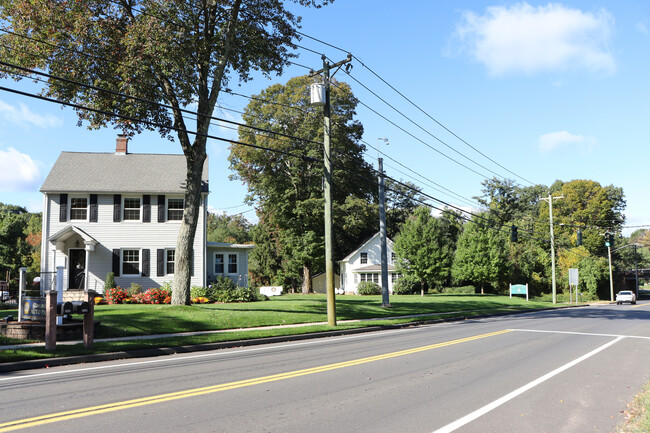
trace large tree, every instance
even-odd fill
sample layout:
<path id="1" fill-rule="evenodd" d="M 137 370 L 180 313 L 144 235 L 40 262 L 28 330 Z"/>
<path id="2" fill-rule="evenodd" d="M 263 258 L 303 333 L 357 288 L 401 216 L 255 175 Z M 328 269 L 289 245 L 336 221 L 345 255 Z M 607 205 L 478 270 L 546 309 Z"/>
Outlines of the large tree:
<path id="1" fill-rule="evenodd" d="M 475 217 L 474 220 L 466 223 L 459 238 L 452 268 L 453 279 L 459 282 L 466 282 L 479 285 L 482 294 L 485 293 L 485 288 L 488 284 L 498 290 L 504 290 L 505 278 L 508 274 L 508 258 L 509 250 L 505 234 L 497 228 L 490 226 L 485 218 Z"/>
<path id="2" fill-rule="evenodd" d="M 26 240 L 29 230 L 31 216 L 24 207 L 0 203 L 0 279 L 4 279 L 7 274 L 18 276 L 19 269 L 24 266 L 30 268 L 33 262 L 33 254 L 34 250 Z"/>
<path id="3" fill-rule="evenodd" d="M 434 218 L 431 214 L 431 209 L 425 205 L 417 208 L 401 227 L 400 233 L 395 240 L 395 252 L 398 259 L 397 264 L 398 271 L 407 278 L 418 282 L 423 296 L 426 287 L 435 288 L 441 286 L 449 280 L 453 260 L 457 230 L 451 219 L 447 217 Z"/>
<path id="4" fill-rule="evenodd" d="M 285 85 L 272 85 L 250 101 L 242 116 L 248 126 L 272 132 L 262 133 L 248 127 L 239 127 L 239 141 L 261 147 L 257 148 L 233 143 L 229 160 L 236 173 L 233 177 L 243 180 L 248 186 L 248 202 L 257 202 L 258 214 L 266 227 L 272 230 L 272 236 L 258 236 L 270 244 L 262 249 L 275 248 L 279 261 L 264 261 L 281 267 L 277 270 L 284 278 L 284 283 L 295 281 L 301 276 L 304 293 L 310 290 L 311 275 L 324 269 L 324 205 L 322 189 L 323 169 L 323 116 L 321 108 L 310 106 L 309 85 L 312 81 L 308 76 L 291 78 Z M 334 81 L 331 91 L 332 121 L 333 180 L 332 197 L 335 228 L 335 249 L 338 253 L 347 252 L 364 238 L 376 231 L 376 215 L 368 202 L 372 200 L 376 185 L 370 166 L 363 159 L 364 146 L 360 142 L 364 128 L 355 118 L 357 101 L 347 84 Z M 266 275 L 265 279 L 273 279 L 274 275 Z"/>
<path id="5" fill-rule="evenodd" d="M 130 135 L 146 129 L 155 130 L 168 137 L 174 131 L 187 160 L 185 206 L 178 238 L 172 304 L 189 304 L 190 273 L 189 262 L 197 224 L 201 199 L 201 174 L 206 155 L 206 142 L 212 115 L 220 91 L 232 80 L 249 81 L 253 69 L 267 74 L 281 71 L 292 55 L 288 51 L 293 45 L 300 19 L 287 10 L 281 0 L 224 0 L 202 1 L 164 0 L 82 0 L 54 2 L 47 0 L 6 0 L 0 3 L 0 19 L 10 31 L 0 35 L 0 58 L 27 68 L 45 70 L 56 77 L 63 77 L 71 81 L 49 78 L 43 89 L 44 95 L 100 111 L 77 108 L 80 122 L 87 121 L 92 129 L 110 124 Z M 319 7 L 331 0 L 292 0 L 302 5 Z M 196 106 L 197 114 L 193 120 L 180 110 L 190 105 Z M 111 93 L 78 84 L 90 84 L 118 93 Z"/>

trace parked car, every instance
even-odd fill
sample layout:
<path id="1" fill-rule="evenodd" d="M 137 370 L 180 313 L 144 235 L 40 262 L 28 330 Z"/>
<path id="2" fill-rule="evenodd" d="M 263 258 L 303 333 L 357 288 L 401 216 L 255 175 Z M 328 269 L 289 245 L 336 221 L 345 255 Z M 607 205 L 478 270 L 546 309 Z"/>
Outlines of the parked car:
<path id="1" fill-rule="evenodd" d="M 616 304 L 619 305 L 625 302 L 629 302 L 632 304 L 636 304 L 636 298 L 635 294 L 631 291 L 621 291 L 617 293 L 616 298 Z"/>
<path id="2" fill-rule="evenodd" d="M 0 291 L 0 301 L 6 301 L 10 299 L 10 295 L 8 291 Z"/>

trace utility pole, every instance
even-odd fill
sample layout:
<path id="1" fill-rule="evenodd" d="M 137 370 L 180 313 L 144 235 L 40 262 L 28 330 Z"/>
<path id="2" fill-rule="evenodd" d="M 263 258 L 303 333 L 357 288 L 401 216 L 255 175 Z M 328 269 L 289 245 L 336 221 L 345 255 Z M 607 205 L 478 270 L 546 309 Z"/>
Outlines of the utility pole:
<path id="1" fill-rule="evenodd" d="M 564 198 L 563 195 L 558 197 L 552 197 L 552 195 L 549 191 L 549 198 L 540 198 L 543 200 L 548 201 L 549 205 L 550 231 L 551 250 L 552 268 L 552 296 L 553 304 L 557 303 L 556 279 L 555 264 L 555 257 L 554 238 L 553 217 L 552 208 L 552 204 L 553 200 L 558 199 Z"/>
<path id="2" fill-rule="evenodd" d="M 639 295 L 639 291 L 638 272 L 638 263 L 637 248 L 638 244 L 635 243 L 634 245 L 635 253 L 634 251 L 635 257 L 635 295 L 638 300 Z"/>
<path id="3" fill-rule="evenodd" d="M 608 250 L 609 269 L 610 289 L 610 301 L 613 302 L 614 300 L 613 278 L 612 268 L 611 249 L 609 242 L 607 246 Z"/>
<path id="4" fill-rule="evenodd" d="M 385 192 L 383 166 L 383 159 L 378 157 L 379 181 L 379 205 L 380 227 L 380 238 L 381 248 L 380 252 L 381 258 L 381 275 L 382 297 L 382 307 L 390 307 L 388 284 L 388 271 L 387 246 L 386 223 L 385 200 Z"/>
<path id="5" fill-rule="evenodd" d="M 330 70 L 351 62 L 352 58 L 350 54 L 345 60 L 330 65 L 325 55 L 322 56 L 323 64 L 323 68 L 319 71 L 310 73 L 311 76 L 322 73 L 324 82 L 325 100 L 323 111 L 324 115 L 324 184 L 323 191 L 324 195 L 325 251 L 325 264 L 327 307 L 328 326 L 336 326 L 336 312 L 334 286 L 333 236 L 332 221 L 332 209 L 331 186 L 332 181 L 331 156 L 331 122 L 330 118 L 331 114 L 330 105 Z"/>

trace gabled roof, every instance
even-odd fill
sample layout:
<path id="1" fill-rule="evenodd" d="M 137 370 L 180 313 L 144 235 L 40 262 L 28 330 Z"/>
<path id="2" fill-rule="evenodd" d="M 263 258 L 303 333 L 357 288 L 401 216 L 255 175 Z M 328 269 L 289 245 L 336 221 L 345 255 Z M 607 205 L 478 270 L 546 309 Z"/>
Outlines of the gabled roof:
<path id="1" fill-rule="evenodd" d="M 84 244 L 93 246 L 98 244 L 98 241 L 84 231 L 79 228 L 75 226 L 67 226 L 58 232 L 50 236 L 47 240 L 54 243 L 60 241 L 64 241 L 70 237 L 75 234 L 79 235 L 83 240 Z"/>
<path id="2" fill-rule="evenodd" d="M 148 154 L 89 153 L 84 152 L 62 152 L 41 187 L 40 191 L 50 193 L 84 192 L 169 193 L 185 193 L 186 161 L 184 155 Z M 208 192 L 208 160 L 204 164 L 202 176 L 202 192 Z"/>
<path id="3" fill-rule="evenodd" d="M 376 238 L 380 236 L 380 232 L 377 232 L 377 233 L 362 243 L 362 244 L 341 260 L 338 262 L 344 262 L 349 261 L 351 257 L 361 250 L 374 240 Z M 392 240 L 391 239 L 387 237 L 387 246 L 392 249 L 394 244 Z"/>
<path id="4" fill-rule="evenodd" d="M 207 247 L 210 248 L 210 247 L 215 248 L 232 248 L 251 249 L 255 247 L 255 245 L 253 244 L 236 244 L 232 243 L 216 242 L 207 242 Z"/>
<path id="5" fill-rule="evenodd" d="M 353 273 L 374 272 L 381 272 L 382 268 L 380 263 L 375 265 L 370 265 L 365 267 L 357 268 L 352 270 Z M 396 269 L 397 268 L 393 265 L 388 264 L 390 265 L 387 265 L 387 269 L 390 273 L 390 271 L 395 271 Z"/>

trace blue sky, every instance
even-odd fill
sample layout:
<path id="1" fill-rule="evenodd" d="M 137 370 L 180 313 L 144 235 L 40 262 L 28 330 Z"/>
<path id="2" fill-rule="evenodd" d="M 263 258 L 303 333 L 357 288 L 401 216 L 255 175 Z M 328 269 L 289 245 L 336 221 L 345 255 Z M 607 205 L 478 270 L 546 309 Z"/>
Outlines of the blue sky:
<path id="1" fill-rule="evenodd" d="M 472 197 L 480 194 L 481 182 L 495 173 L 515 180 L 519 185 L 551 184 L 556 180 L 588 179 L 623 188 L 627 202 L 627 226 L 650 224 L 650 204 L 644 162 L 649 161 L 650 71 L 650 1 L 567 1 L 563 2 L 457 1 L 452 2 L 339 0 L 320 10 L 291 7 L 303 17 L 302 32 L 345 50 L 341 51 L 304 37 L 300 46 L 327 55 L 333 62 L 344 59 L 348 50 L 364 64 L 354 61 L 350 77 L 340 70 L 334 78 L 348 82 L 361 102 L 357 118 L 365 127 L 364 141 L 373 147 L 379 144 L 385 157 L 387 175 L 419 184 L 426 193 L 464 208 L 472 207 Z M 91 131 L 78 126 L 72 109 L 0 91 L 0 202 L 22 205 L 35 212 L 43 209 L 39 188 L 61 150 L 114 152 L 116 130 Z M 211 141 L 207 144 L 210 161 L 210 208 L 232 214 L 243 212 L 249 220 L 256 221 L 253 209 L 243 203 L 247 187 L 230 179 L 227 142 Z M 155 133 L 144 133 L 129 143 L 131 153 L 181 153 L 178 143 L 160 139 Z M 302 66 L 291 66 L 281 77 L 259 77 L 232 90 L 248 95 L 256 94 L 269 85 L 308 72 Z M 236 111 L 245 107 L 247 99 L 224 94 L 214 115 L 239 121 Z M 296 63 L 317 69 L 322 66 L 320 55 L 301 48 Z M 1 81 L 2 86 L 33 91 L 33 83 Z M 211 134 L 236 139 L 236 132 L 216 125 Z M 425 111 L 421 112 L 377 78 L 374 72 Z M 369 147 L 366 159 L 375 165 L 378 152 Z M 400 114 L 363 87 L 363 85 L 397 109 Z M 394 126 L 374 113 L 372 109 L 393 122 Z M 377 140 L 386 136 L 389 145 Z M 430 118 L 444 125 L 453 135 Z"/>

